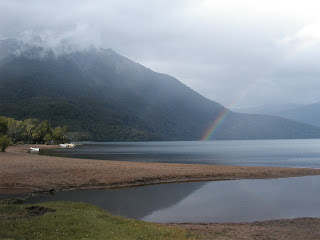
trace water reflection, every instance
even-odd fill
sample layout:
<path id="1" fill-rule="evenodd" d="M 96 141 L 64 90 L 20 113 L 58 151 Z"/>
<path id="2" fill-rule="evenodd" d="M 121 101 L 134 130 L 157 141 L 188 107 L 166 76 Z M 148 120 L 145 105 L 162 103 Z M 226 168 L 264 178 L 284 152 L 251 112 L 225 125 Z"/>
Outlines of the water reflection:
<path id="1" fill-rule="evenodd" d="M 195 183 L 167 184 L 128 188 L 105 190 L 88 190 L 64 192 L 57 192 L 53 194 L 45 194 L 39 195 L 33 198 L 29 199 L 28 203 L 32 203 L 52 201 L 73 201 L 90 203 L 107 210 L 114 214 L 136 219 L 140 219 L 142 218 L 151 212 L 160 209 L 169 207 L 179 202 L 194 191 L 201 188 L 206 183 L 200 182 Z"/>
<path id="2" fill-rule="evenodd" d="M 266 180 L 248 180 L 216 182 L 217 183 L 208 183 L 179 202 L 172 206 L 167 208 L 155 211 L 144 217 L 144 221 L 161 222 L 245 222 L 263 220 L 303 217 L 320 217 L 320 188 L 319 184 L 320 176 L 308 177 L 284 179 Z"/>
<path id="3" fill-rule="evenodd" d="M 265 180 L 249 180 L 227 181 L 200 183 L 192 183 L 170 184 L 149 186 L 112 190 L 95 190 L 64 192 L 59 192 L 54 195 L 41 195 L 31 200 L 33 202 L 56 201 L 80 201 L 93 204 L 108 210 L 112 213 L 132 218 L 141 219 L 152 222 L 246 222 L 262 220 L 283 219 L 301 217 L 320 217 L 320 176 L 312 176 L 293 178 Z"/>

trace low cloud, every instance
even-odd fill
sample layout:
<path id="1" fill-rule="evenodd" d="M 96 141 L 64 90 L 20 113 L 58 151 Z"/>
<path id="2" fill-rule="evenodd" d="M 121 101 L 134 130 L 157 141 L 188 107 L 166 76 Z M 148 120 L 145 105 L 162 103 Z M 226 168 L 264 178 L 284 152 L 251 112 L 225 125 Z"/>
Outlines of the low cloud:
<path id="1" fill-rule="evenodd" d="M 65 54 L 69 54 L 73 52 L 87 50 L 93 48 L 98 48 L 102 46 L 100 36 L 97 32 L 93 31 L 86 25 L 78 25 L 68 30 L 60 31 L 47 30 L 35 31 L 29 30 L 19 33 L 16 38 L 20 42 L 20 46 L 16 53 L 19 54 L 30 48 L 37 48 L 41 50 L 43 56 L 49 53 L 53 53 L 56 57 Z"/>
<path id="2" fill-rule="evenodd" d="M 320 87 L 316 80 L 320 77 L 318 69 L 320 36 L 319 27 L 318 1 L 311 0 L 301 1 L 280 1 L 272 0 L 265 2 L 250 0 L 239 1 L 235 0 L 218 1 L 212 0 L 179 0 L 175 1 L 163 0 L 148 1 L 144 0 L 106 0 L 52 1 L 32 0 L 28 1 L 10 0 L 1 0 L 0 5 L 0 39 L 11 38 L 18 38 L 26 44 L 43 48 L 44 52 L 52 50 L 55 55 L 95 47 L 111 48 L 123 55 L 143 64 L 156 71 L 170 74 L 205 96 L 228 106 L 247 106 L 290 102 L 301 103 L 314 102 L 320 100 L 316 93 Z"/>

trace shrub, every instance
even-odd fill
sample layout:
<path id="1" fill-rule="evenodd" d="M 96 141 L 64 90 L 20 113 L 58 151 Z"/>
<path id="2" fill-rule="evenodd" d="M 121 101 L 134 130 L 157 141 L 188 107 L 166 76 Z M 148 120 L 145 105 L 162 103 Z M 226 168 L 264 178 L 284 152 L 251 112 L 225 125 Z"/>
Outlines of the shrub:
<path id="1" fill-rule="evenodd" d="M 7 135 L 4 135 L 0 137 L 0 150 L 1 152 L 5 152 L 5 149 L 11 144 L 11 140 L 10 139 Z"/>

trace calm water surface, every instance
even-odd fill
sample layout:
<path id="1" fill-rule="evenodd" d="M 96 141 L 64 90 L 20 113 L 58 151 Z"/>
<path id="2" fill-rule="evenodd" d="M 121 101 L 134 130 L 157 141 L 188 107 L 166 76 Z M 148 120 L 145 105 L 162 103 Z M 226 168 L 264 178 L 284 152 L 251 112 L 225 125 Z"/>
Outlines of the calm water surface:
<path id="1" fill-rule="evenodd" d="M 169 184 L 110 190 L 94 190 L 63 192 L 58 192 L 53 195 L 47 194 L 40 195 L 28 201 L 32 202 L 61 201 L 78 201 L 90 203 L 105 209 L 115 214 L 131 218 L 140 219 L 152 222 L 247 222 L 263 220 L 297 218 L 298 217 L 320 217 L 320 176 L 310 176 L 305 177 L 265 180 L 246 180 Z"/>
<path id="2" fill-rule="evenodd" d="M 53 195 L 43 194 L 29 200 L 31 202 L 62 201 L 78 201 L 90 203 L 98 206 L 118 215 L 153 222 L 246 222 L 262 220 L 283 219 L 301 217 L 320 217 L 320 176 L 266 180 L 247 180 L 169 184 L 110 190 L 94 190 L 63 192 L 58 192 Z M 108 160 L 150 162 L 210 164 L 214 165 L 303 167 L 320 168 L 320 139 L 312 140 L 263 140 L 188 142 L 132 142 L 110 143 L 88 143 L 72 149 L 57 149 L 39 152 L 42 154 L 71 157 Z"/>
<path id="3" fill-rule="evenodd" d="M 174 141 L 170 142 L 129 142 L 107 143 L 95 143 L 93 142 L 80 145 L 73 149 L 67 149 L 41 150 L 40 154 L 91 159 L 110 160 L 126 161 L 149 162 L 174 163 L 190 163 L 220 165 L 249 166 L 301 167 L 316 168 L 320 168 L 320 139 L 305 139 L 301 140 L 246 140 L 224 141 L 190 141 L 178 142 Z"/>

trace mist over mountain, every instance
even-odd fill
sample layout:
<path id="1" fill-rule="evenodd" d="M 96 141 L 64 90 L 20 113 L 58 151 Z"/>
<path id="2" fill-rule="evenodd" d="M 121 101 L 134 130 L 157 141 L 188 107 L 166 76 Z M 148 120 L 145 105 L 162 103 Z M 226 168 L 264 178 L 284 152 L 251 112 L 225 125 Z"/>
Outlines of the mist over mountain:
<path id="1" fill-rule="evenodd" d="M 250 107 L 246 107 L 236 108 L 232 109 L 233 111 L 241 113 L 257 114 L 272 115 L 278 116 L 278 115 L 274 113 L 280 113 L 280 112 L 292 110 L 298 108 L 305 106 L 304 104 L 295 104 L 293 103 L 281 104 L 277 103 L 279 104 L 269 104 L 254 106 Z"/>
<path id="2" fill-rule="evenodd" d="M 12 39 L 0 41 L 0 114 L 17 119 L 36 118 L 40 120 L 48 120 L 53 125 L 67 125 L 70 131 L 80 135 L 85 135 L 93 140 L 100 141 L 164 140 L 200 140 L 217 119 L 221 119 L 215 133 L 208 139 L 257 139 L 280 138 L 320 138 L 320 129 L 315 127 L 277 117 L 236 113 L 227 111 L 223 106 L 202 96 L 171 76 L 155 72 L 118 54 L 111 49 L 103 49 L 94 47 L 76 48 L 69 44 L 62 44 L 55 48 L 46 47 L 38 44 L 28 44 Z"/>
<path id="3" fill-rule="evenodd" d="M 301 106 L 294 108 L 287 109 L 280 111 L 275 111 L 271 113 L 271 114 L 275 116 L 279 116 L 297 121 L 320 127 L 320 102 L 316 102 L 318 103 L 309 104 Z"/>
<path id="4" fill-rule="evenodd" d="M 318 102 L 313 104 L 309 104 L 304 106 L 280 112 L 275 113 L 275 115 L 280 116 L 297 121 L 309 124 L 320 127 L 320 102 Z"/>
<path id="5" fill-rule="evenodd" d="M 278 116 L 296 121 L 320 127 L 320 101 L 312 104 L 291 104 L 279 105 L 281 104 L 275 105 L 266 105 L 249 108 L 234 109 L 235 111 L 243 113 L 265 114 L 267 115 Z"/>

